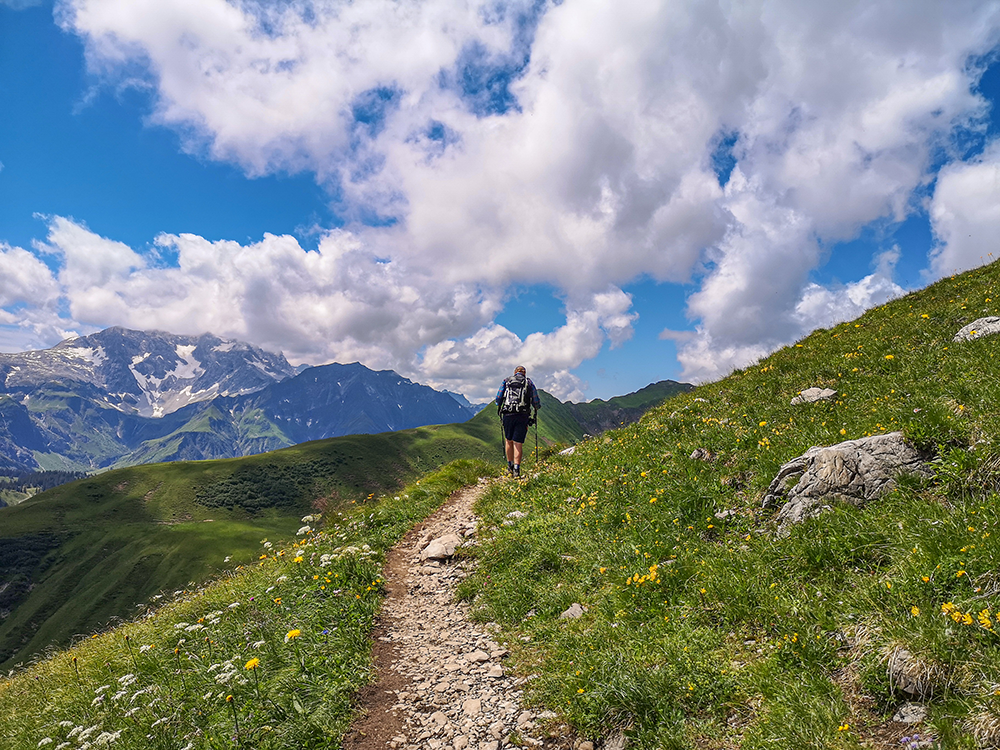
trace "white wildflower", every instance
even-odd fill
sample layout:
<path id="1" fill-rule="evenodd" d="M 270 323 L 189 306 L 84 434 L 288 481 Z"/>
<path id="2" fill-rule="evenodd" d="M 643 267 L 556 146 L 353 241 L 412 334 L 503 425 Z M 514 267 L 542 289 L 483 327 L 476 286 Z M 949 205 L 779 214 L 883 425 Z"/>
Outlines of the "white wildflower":
<path id="1" fill-rule="evenodd" d="M 65 720 L 58 723 L 58 727 L 65 729 L 70 728 L 74 726 L 74 722 Z"/>
<path id="2" fill-rule="evenodd" d="M 276 580 L 277 583 L 281 583 L 287 580 L 289 576 L 285 575 L 281 575 L 283 576 L 279 576 Z"/>
<path id="3" fill-rule="evenodd" d="M 234 609 L 239 607 L 240 606 L 240 602 L 234 602 L 230 604 L 229 604 L 227 608 L 230 609 Z"/>
<path id="4" fill-rule="evenodd" d="M 133 673 L 129 673 L 118 678 L 118 682 L 124 687 L 128 687 L 136 682 L 136 677 Z"/>
<path id="5" fill-rule="evenodd" d="M 312 526 L 307 525 L 303 525 L 296 533 L 297 536 L 303 536 L 313 532 Z"/>
<path id="6" fill-rule="evenodd" d="M 71 743 L 67 741 L 68 742 L 63 742 L 56 746 L 53 750 L 63 750 L 71 746 Z"/>
<path id="7" fill-rule="evenodd" d="M 128 691 L 123 689 L 118 692 L 111 697 L 112 702 L 116 702 L 127 695 Z"/>
<path id="8" fill-rule="evenodd" d="M 149 651 L 153 648 L 151 645 L 144 645 L 140 647 L 139 652 L 141 653 L 145 653 Z"/>
<path id="9" fill-rule="evenodd" d="M 51 738 L 47 737 L 45 738 L 44 738 L 40 741 L 39 742 L 37 746 L 42 747 L 52 743 L 55 741 Z"/>
<path id="10" fill-rule="evenodd" d="M 251 646 L 254 650 L 258 650 L 259 649 L 263 646 L 265 645 L 266 641 L 262 640 L 261 640 L 254 642 Z"/>
<path id="11" fill-rule="evenodd" d="M 196 632 L 204 629 L 203 625 L 199 623 L 195 623 L 185 628 L 185 632 Z"/>
<path id="12" fill-rule="evenodd" d="M 180 630 L 185 629 L 189 627 L 190 623 L 184 622 L 179 622 L 181 623 L 176 623 L 174 626 L 175 630 Z"/>
<path id="13" fill-rule="evenodd" d="M 121 730 L 113 733 L 105 732 L 102 733 L 94 740 L 93 747 L 108 747 L 119 738 L 121 734 Z"/>

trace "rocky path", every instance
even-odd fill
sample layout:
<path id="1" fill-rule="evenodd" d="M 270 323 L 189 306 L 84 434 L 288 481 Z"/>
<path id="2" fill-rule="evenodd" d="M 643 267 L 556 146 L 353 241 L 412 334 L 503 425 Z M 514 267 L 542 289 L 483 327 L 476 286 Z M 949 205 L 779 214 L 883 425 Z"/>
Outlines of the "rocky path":
<path id="1" fill-rule="evenodd" d="M 573 742 L 551 712 L 537 712 L 523 706 L 520 681 L 507 674 L 503 661 L 508 652 L 491 637 L 495 626 L 472 623 L 467 604 L 455 602 L 455 587 L 471 570 L 472 562 L 451 558 L 457 545 L 475 544 L 476 522 L 472 507 L 486 485 L 481 484 L 456 493 L 437 512 L 415 528 L 388 554 L 385 573 L 388 594 L 375 635 L 376 682 L 361 693 L 362 714 L 344 740 L 345 750 L 499 750 L 516 743 L 523 747 L 570 748 L 585 750 L 590 743 Z"/>

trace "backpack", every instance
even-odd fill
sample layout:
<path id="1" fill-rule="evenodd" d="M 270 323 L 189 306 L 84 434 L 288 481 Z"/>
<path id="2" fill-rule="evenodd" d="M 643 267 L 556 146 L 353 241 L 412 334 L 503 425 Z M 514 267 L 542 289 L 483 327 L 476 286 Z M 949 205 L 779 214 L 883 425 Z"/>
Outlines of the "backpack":
<path id="1" fill-rule="evenodd" d="M 502 413 L 529 413 L 531 408 L 531 385 L 527 378 L 523 376 L 515 375 L 503 381 L 505 386 L 503 400 L 500 409 Z"/>

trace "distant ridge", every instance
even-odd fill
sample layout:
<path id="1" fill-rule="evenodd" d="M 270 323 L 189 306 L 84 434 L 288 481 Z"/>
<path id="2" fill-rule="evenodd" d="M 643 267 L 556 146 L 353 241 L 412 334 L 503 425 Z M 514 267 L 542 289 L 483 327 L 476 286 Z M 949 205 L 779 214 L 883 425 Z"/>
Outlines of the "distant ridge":
<path id="1" fill-rule="evenodd" d="M 93 335 L 69 339 L 47 350 L 0 355 L 0 473 L 17 474 L 40 470 L 91 470 L 149 462 L 246 456 L 302 442 L 348 434 L 376 433 L 420 426 L 464 421 L 476 413 L 476 408 L 456 396 L 415 383 L 391 371 L 374 372 L 357 363 L 294 368 L 281 356 L 243 342 L 205 335 L 195 337 L 111 327 Z"/>

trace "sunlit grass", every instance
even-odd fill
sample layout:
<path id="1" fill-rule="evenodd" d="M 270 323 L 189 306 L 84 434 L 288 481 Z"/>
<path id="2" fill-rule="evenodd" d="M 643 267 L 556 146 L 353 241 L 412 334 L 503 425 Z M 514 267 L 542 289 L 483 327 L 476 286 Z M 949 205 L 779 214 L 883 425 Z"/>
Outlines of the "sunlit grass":
<path id="1" fill-rule="evenodd" d="M 906 698 L 887 678 L 887 654 L 903 646 L 938 676 L 925 732 L 947 747 L 971 747 L 969 717 L 1000 717 L 1000 546 L 997 527 L 1000 516 L 1000 378 L 995 377 L 998 338 L 955 344 L 951 338 L 962 325 L 1000 310 L 994 300 L 1000 268 L 993 265 L 941 283 L 806 339 L 728 377 L 666 402 L 636 425 L 585 442 L 571 457 L 555 457 L 528 483 L 499 485 L 479 503 L 489 529 L 480 548 L 481 568 L 461 589 L 482 618 L 501 622 L 522 669 L 539 675 L 529 682 L 532 698 L 568 715 L 584 732 L 602 736 L 622 727 L 639 747 L 855 748 L 870 740 Z M 780 538 L 774 532 L 773 509 L 761 508 L 764 491 L 781 465 L 813 446 L 901 430 L 933 459 L 934 479 L 901 481 L 899 490 L 862 510 L 842 505 Z M 835 401 L 792 407 L 790 398 L 812 385 L 838 390 Z M 558 618 L 573 601 L 588 608 L 579 621 Z M 712 461 L 689 458 L 698 447 L 712 451 Z M 515 509 L 528 515 L 514 521 L 506 515 Z"/>
<path id="2" fill-rule="evenodd" d="M 222 748 L 325 748 L 337 746 L 351 718 L 351 700 L 356 690 L 370 678 L 370 630 L 381 599 L 383 553 L 414 523 L 428 514 L 456 489 L 493 470 L 484 464 L 466 461 L 453 464 L 405 489 L 400 495 L 376 499 L 328 517 L 324 529 L 315 532 L 317 518 L 305 517 L 297 543 L 280 548 L 262 539 L 259 559 L 194 592 L 177 592 L 176 599 L 144 619 L 88 638 L 0 681 L 0 746 L 7 748 Z"/>

